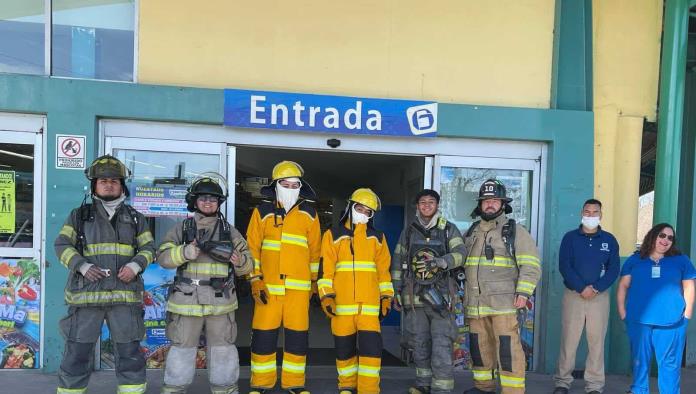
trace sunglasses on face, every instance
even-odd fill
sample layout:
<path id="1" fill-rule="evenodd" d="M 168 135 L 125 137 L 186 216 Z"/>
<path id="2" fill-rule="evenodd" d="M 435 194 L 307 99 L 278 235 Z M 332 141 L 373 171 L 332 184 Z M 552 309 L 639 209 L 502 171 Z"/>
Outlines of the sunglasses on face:
<path id="1" fill-rule="evenodd" d="M 218 198 L 217 196 L 207 195 L 202 195 L 198 197 L 198 201 L 205 202 L 218 202 Z"/>
<path id="2" fill-rule="evenodd" d="M 673 235 L 669 235 L 664 233 L 659 233 L 658 236 L 659 238 L 663 239 L 667 238 L 669 241 L 673 241 L 674 240 L 674 236 Z"/>

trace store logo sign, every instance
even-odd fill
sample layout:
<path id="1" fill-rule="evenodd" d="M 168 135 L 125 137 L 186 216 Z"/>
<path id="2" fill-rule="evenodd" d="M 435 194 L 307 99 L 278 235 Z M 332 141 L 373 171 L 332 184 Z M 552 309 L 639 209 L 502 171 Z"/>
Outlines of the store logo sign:
<path id="1" fill-rule="evenodd" d="M 273 92 L 226 89 L 225 93 L 224 114 L 224 124 L 231 127 L 260 128 L 293 131 L 394 136 L 403 136 L 434 137 L 437 133 L 437 103 L 416 101 L 366 98 Z"/>
<path id="2" fill-rule="evenodd" d="M 437 103 L 429 104 L 411 107 L 407 109 L 407 117 L 409 122 L 410 130 L 414 135 L 421 135 L 431 133 L 436 133 L 437 129 Z"/>

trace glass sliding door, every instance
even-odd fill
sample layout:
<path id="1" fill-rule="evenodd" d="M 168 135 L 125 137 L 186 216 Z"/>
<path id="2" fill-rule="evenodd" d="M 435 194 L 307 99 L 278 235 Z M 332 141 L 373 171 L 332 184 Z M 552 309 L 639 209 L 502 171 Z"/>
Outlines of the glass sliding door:
<path id="1" fill-rule="evenodd" d="M 126 182 L 130 192 L 129 203 L 148 218 L 151 230 L 157 247 L 168 231 L 176 226 L 181 226 L 184 219 L 190 214 L 186 209 L 185 194 L 189 185 L 202 174 L 212 172 L 226 176 L 228 163 L 226 156 L 233 147 L 228 148 L 225 144 L 144 139 L 140 138 L 106 137 L 105 152 L 110 153 L 119 159 L 131 170 L 132 177 Z M 161 268 L 155 261 L 143 274 L 145 285 L 144 306 L 144 316 L 146 328 L 146 336 L 141 345 L 146 357 L 148 368 L 161 368 L 168 350 L 168 341 L 165 335 L 166 317 L 165 310 L 168 286 L 173 282 L 175 270 Z M 102 334 L 100 358 L 102 368 L 113 368 L 113 354 L 108 329 L 104 326 Z M 199 350 L 197 362 L 199 368 L 205 368 L 205 352 Z M 235 194 L 233 180 L 229 185 L 231 195 Z M 221 208 L 225 213 L 226 206 Z"/>
<path id="2" fill-rule="evenodd" d="M 42 309 L 42 160 L 42 134 L 36 132 L 0 131 L 0 369 L 37 369 L 41 367 Z M 0 129 L 4 125 L 0 116 Z"/>
<path id="3" fill-rule="evenodd" d="M 494 178 L 505 184 L 508 196 L 514 200 L 510 203 L 514 211 L 508 216 L 527 229 L 540 247 L 539 230 L 539 203 L 542 192 L 541 167 L 541 160 L 443 156 L 436 156 L 433 168 L 433 188 L 441 193 L 440 209 L 445 217 L 456 224 L 463 235 L 477 218 L 471 218 L 472 211 L 476 208 L 479 188 L 486 179 Z M 527 305 L 529 310 L 524 319 L 524 323 L 521 328 L 521 338 L 527 358 L 528 367 L 532 370 L 534 365 L 535 333 L 534 329 L 535 323 L 536 297 L 532 296 Z M 468 328 L 464 324 L 464 314 L 458 314 L 458 322 L 461 334 L 455 346 L 455 357 L 457 365 L 468 365 L 470 360 L 468 345 Z"/>

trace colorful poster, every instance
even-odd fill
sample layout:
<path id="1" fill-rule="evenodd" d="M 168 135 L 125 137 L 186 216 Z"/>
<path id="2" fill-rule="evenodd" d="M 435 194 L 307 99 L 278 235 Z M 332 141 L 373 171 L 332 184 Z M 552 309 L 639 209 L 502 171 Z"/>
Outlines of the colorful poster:
<path id="1" fill-rule="evenodd" d="M 159 264 L 150 264 L 143 275 L 145 289 L 143 297 L 144 319 L 146 331 L 146 338 L 141 343 L 141 348 L 145 355 L 148 368 L 162 368 L 169 346 L 169 341 L 166 337 L 166 305 L 169 288 L 173 282 L 175 274 L 175 270 L 162 268 Z"/>
<path id="2" fill-rule="evenodd" d="M 147 368 L 154 369 L 163 368 L 170 342 L 166 337 L 166 305 L 169 288 L 173 282 L 176 270 L 163 268 L 155 262 L 149 265 L 143 274 L 144 286 L 143 304 L 144 322 L 147 337 L 141 342 L 141 352 L 145 355 Z M 108 327 L 103 324 L 101 339 L 101 368 L 114 369 L 113 347 L 110 338 Z M 202 336 L 196 360 L 196 367 L 200 369 L 206 367 L 206 357 L 204 341 Z"/>
<path id="3" fill-rule="evenodd" d="M 15 233 L 15 171 L 0 170 L 0 233 L 7 233 L 11 234 Z"/>
<path id="4" fill-rule="evenodd" d="M 148 217 L 171 216 L 187 217 L 190 213 L 186 209 L 187 205 L 185 199 L 187 185 L 146 186 L 136 185 L 134 194 L 131 198 L 131 204 L 134 208 Z"/>
<path id="5" fill-rule="evenodd" d="M 0 369 L 38 369 L 40 361 L 40 311 L 41 279 L 39 262 L 32 259 L 22 259 L 0 258 Z"/>

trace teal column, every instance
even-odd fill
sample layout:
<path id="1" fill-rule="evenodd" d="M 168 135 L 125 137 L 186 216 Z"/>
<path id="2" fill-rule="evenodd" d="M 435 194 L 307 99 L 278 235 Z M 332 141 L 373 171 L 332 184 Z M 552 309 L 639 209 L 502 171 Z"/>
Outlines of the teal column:
<path id="1" fill-rule="evenodd" d="M 587 111 L 592 111 L 593 96 L 592 17 L 592 0 L 577 1 L 573 0 L 556 0 L 555 7 L 555 27 L 552 72 L 551 108 Z"/>
<path id="2" fill-rule="evenodd" d="M 560 110 L 585 111 L 592 117 L 593 94 L 592 0 L 555 0 L 555 15 L 552 72 L 551 107 Z M 558 270 L 558 249 L 564 232 L 575 228 L 580 222 L 579 210 L 588 192 L 592 193 L 594 180 L 591 175 L 587 180 L 589 184 L 588 188 L 563 201 L 563 205 L 554 205 L 554 212 L 562 212 L 564 220 L 562 225 L 553 228 L 558 238 L 545 237 L 544 264 L 547 270 L 542 279 L 542 290 L 537 292 L 537 297 L 542 300 L 538 330 L 540 341 L 538 359 L 538 371 L 549 373 L 555 372 L 560 347 L 562 300 L 564 289 L 563 279 Z M 585 150 L 588 161 L 593 162 L 594 144 L 594 127 L 592 126 L 585 135 L 579 136 L 589 149 Z M 576 369 L 583 369 L 587 351 L 586 341 L 582 340 L 576 355 Z M 557 161 L 563 163 L 565 159 L 556 151 L 551 154 L 550 162 Z M 547 189 L 551 182 L 563 183 L 552 179 L 553 177 L 547 174 Z M 547 220 L 550 220 L 547 208 Z"/>
<path id="3" fill-rule="evenodd" d="M 655 183 L 654 223 L 667 222 L 677 226 L 677 218 L 679 189 L 684 97 L 684 86 L 687 49 L 689 7 L 691 2 L 687 0 L 666 0 L 665 7 L 660 78 L 659 107 L 657 153 Z"/>

